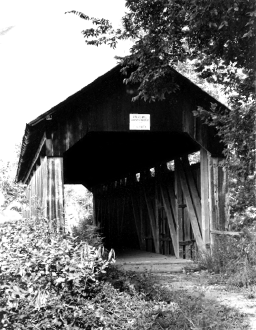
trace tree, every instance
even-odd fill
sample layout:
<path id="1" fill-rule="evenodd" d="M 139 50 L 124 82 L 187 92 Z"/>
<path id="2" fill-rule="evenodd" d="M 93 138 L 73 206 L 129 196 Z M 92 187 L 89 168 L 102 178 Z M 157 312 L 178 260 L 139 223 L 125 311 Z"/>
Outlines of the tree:
<path id="1" fill-rule="evenodd" d="M 134 70 L 125 82 L 140 82 L 138 98 L 154 100 L 158 98 L 162 99 L 166 93 L 170 92 L 177 87 L 163 78 L 168 74 L 172 74 L 171 67 L 175 67 L 179 61 L 183 62 L 188 59 L 195 60 L 197 70 L 203 78 L 224 84 L 229 90 L 234 90 L 244 97 L 249 98 L 254 91 L 255 71 L 255 61 L 256 13 L 254 0 L 126 0 L 126 6 L 129 10 L 122 19 L 123 29 L 114 29 L 112 25 L 108 20 L 91 18 L 81 12 L 71 11 L 83 19 L 91 21 L 95 27 L 86 29 L 82 32 L 87 44 L 94 45 L 107 44 L 114 48 L 118 41 L 130 38 L 134 40 L 130 55 L 118 58 L 123 65 L 122 71 L 126 72 L 131 66 Z"/>

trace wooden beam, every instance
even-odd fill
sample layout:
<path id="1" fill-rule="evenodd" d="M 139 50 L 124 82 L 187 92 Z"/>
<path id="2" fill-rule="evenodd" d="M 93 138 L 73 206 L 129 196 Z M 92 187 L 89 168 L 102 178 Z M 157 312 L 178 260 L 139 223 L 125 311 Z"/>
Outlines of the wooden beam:
<path id="1" fill-rule="evenodd" d="M 140 185 L 139 189 L 138 194 L 139 192 L 139 196 L 138 198 L 140 207 L 139 208 L 139 215 L 141 222 L 140 221 L 141 228 L 140 230 L 141 234 L 142 246 L 145 251 L 146 251 L 146 242 L 145 235 L 146 237 L 145 224 L 145 220 L 143 215 L 143 211 L 145 203 L 144 200 L 143 195 L 143 191 Z"/>
<path id="2" fill-rule="evenodd" d="M 172 240 L 174 250 L 176 258 L 179 258 L 179 242 L 177 238 L 177 234 L 174 222 L 175 222 L 174 217 L 174 212 L 175 212 L 172 208 L 168 195 L 168 192 L 166 187 L 162 184 L 160 185 L 162 198 L 163 199 L 163 203 L 167 218 L 169 227 L 170 233 Z"/>
<path id="3" fill-rule="evenodd" d="M 185 173 L 187 180 L 190 193 L 192 201 L 194 206 L 198 221 L 199 227 L 200 225 L 200 231 L 201 229 L 202 220 L 201 215 L 201 202 L 197 187 L 196 186 L 192 171 L 190 166 L 189 161 L 187 156 L 183 156 L 185 157 L 182 157 L 182 163 Z"/>
<path id="4" fill-rule="evenodd" d="M 160 167 L 155 167 L 155 180 L 154 199 L 154 203 L 155 213 L 154 211 L 155 217 L 156 237 L 158 248 L 159 246 L 159 252 L 157 253 L 160 253 L 160 236 L 159 219 L 159 199 L 158 186 L 159 168 Z M 150 172 L 147 173 L 150 174 Z"/>
<path id="5" fill-rule="evenodd" d="M 216 213 L 214 199 L 214 178 L 213 167 L 212 158 L 209 152 L 208 154 L 208 179 L 209 185 L 208 183 L 209 191 L 209 214 L 210 228 L 210 232 L 213 230 L 215 230 L 216 222 Z M 210 235 L 210 243 L 212 249 L 214 245 L 214 239 L 213 235 Z"/>
<path id="6" fill-rule="evenodd" d="M 65 231 L 64 218 L 64 201 L 63 168 L 63 159 L 60 157 L 52 157 L 47 159 L 47 214 L 49 221 L 50 227 L 52 230 L 55 229 L 52 225 L 56 221 L 58 231 Z"/>
<path id="7" fill-rule="evenodd" d="M 179 177 L 186 202 L 190 220 L 193 231 L 194 236 L 198 247 L 201 251 L 205 252 L 206 250 L 205 246 L 203 242 L 198 220 L 197 216 L 190 193 L 188 182 L 187 182 L 185 173 L 183 169 L 181 161 L 178 158 L 177 161 Z"/>
<path id="8" fill-rule="evenodd" d="M 140 250 L 144 250 L 145 248 L 144 244 L 143 246 L 141 231 L 141 221 L 138 207 L 136 201 L 134 194 L 136 192 L 132 191 L 131 196 L 132 205 L 134 217 L 136 230 L 137 232 L 138 239 L 140 248 Z"/>
<path id="9" fill-rule="evenodd" d="M 208 152 L 203 148 L 201 148 L 200 155 L 200 171 L 201 193 L 201 204 L 202 232 L 202 236 L 204 244 L 210 244 L 210 218 L 209 197 L 209 177 L 208 156 Z"/>
<path id="10" fill-rule="evenodd" d="M 211 234 L 223 235 L 232 236 L 240 237 L 242 233 L 242 232 L 227 231 L 211 230 L 211 232 L 210 230 Z"/>
<path id="11" fill-rule="evenodd" d="M 179 173 L 178 168 L 179 166 L 177 158 L 174 162 L 175 164 L 175 170 L 174 174 L 175 186 L 175 208 L 176 228 L 177 240 L 179 243 L 179 257 L 182 258 L 184 257 L 183 252 L 183 247 L 180 247 L 180 243 L 184 241 L 183 224 L 183 209 L 179 206 L 184 203 L 183 202 L 182 191 L 179 177 Z"/>
<path id="12" fill-rule="evenodd" d="M 45 144 L 46 140 L 46 135 L 44 134 L 40 142 L 39 146 L 35 155 L 33 159 L 30 167 L 24 180 L 25 185 L 26 184 L 30 176 L 31 172 L 33 169 L 35 164 L 40 156 L 42 149 Z"/>
<path id="13" fill-rule="evenodd" d="M 152 205 L 151 205 L 146 193 L 145 188 L 144 189 L 144 195 L 147 207 L 150 223 L 153 240 L 154 241 L 155 251 L 156 253 L 160 253 L 159 238 L 159 233 L 156 232 L 155 218 L 154 211 Z"/>
<path id="14" fill-rule="evenodd" d="M 97 226 L 97 220 L 98 222 L 97 215 L 97 210 L 99 207 L 98 202 L 96 202 L 96 193 L 94 189 L 92 190 L 93 196 L 93 202 L 92 200 L 93 204 L 93 225 L 96 226 Z"/>

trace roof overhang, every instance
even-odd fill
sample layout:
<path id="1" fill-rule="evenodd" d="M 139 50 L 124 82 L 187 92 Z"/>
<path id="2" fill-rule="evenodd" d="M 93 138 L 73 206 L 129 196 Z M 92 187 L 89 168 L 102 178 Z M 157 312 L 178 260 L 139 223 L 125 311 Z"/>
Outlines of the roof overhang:
<path id="1" fill-rule="evenodd" d="M 96 185 L 127 177 L 130 174 L 134 174 L 168 161 L 185 154 L 189 154 L 200 150 L 200 145 L 191 138 L 187 133 L 172 132 L 168 132 L 132 131 L 134 132 L 94 132 L 88 133 L 85 137 L 64 153 L 64 182 L 68 184 L 73 184 L 82 183 L 89 189 Z"/>

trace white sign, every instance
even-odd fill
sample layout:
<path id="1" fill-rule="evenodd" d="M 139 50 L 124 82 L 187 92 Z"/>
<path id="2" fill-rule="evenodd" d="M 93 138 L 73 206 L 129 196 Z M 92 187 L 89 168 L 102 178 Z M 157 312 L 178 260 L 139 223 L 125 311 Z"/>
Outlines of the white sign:
<path id="1" fill-rule="evenodd" d="M 150 130 L 150 114 L 130 114 L 129 129 L 132 130 Z"/>

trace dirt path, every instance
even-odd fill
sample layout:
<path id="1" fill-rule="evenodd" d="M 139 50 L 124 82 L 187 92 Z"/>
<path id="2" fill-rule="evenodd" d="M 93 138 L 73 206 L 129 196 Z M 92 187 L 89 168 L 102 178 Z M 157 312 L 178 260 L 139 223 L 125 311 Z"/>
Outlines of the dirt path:
<path id="1" fill-rule="evenodd" d="M 156 275 L 158 282 L 164 287 L 171 290 L 183 290 L 192 295 L 199 295 L 209 303 L 215 304 L 220 304 L 233 309 L 243 314 L 248 319 L 250 327 L 249 329 L 256 329 L 256 287 L 254 291 L 250 290 L 240 290 L 228 289 L 223 285 L 216 284 L 216 276 L 214 282 L 214 276 L 210 275 L 207 271 L 203 271 L 190 274 L 160 274 Z"/>

